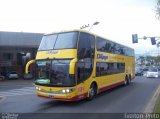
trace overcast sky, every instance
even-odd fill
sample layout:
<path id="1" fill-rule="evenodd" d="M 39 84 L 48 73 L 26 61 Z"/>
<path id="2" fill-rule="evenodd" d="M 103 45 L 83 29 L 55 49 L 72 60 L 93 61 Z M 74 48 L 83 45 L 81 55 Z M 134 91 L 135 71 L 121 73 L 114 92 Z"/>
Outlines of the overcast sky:
<path id="1" fill-rule="evenodd" d="M 156 46 L 152 46 L 149 39 L 145 41 L 141 39 L 138 44 L 132 44 L 132 40 L 131 37 L 133 33 L 138 33 L 139 37 L 148 36 L 160 36 L 160 22 L 156 19 L 154 10 L 156 5 L 156 0 L 0 0 L 0 31 L 37 32 L 43 33 L 47 33 L 65 30 L 78 29 L 82 26 L 86 24 L 90 24 L 90 25 L 96 21 L 100 22 L 98 25 L 93 27 L 90 31 L 96 34 L 110 39 L 126 45 L 131 47 L 135 49 L 136 53 L 147 53 L 156 50 Z"/>

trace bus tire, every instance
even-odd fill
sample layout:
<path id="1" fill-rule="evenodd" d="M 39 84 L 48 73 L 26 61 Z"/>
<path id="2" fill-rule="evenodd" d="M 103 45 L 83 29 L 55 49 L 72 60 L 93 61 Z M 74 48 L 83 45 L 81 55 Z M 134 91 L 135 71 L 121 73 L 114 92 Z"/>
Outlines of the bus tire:
<path id="1" fill-rule="evenodd" d="M 128 84 L 128 76 L 126 76 L 124 82 L 124 86 L 127 86 Z"/>
<path id="2" fill-rule="evenodd" d="M 96 96 L 97 92 L 97 88 L 95 83 L 92 83 L 89 90 L 89 98 L 88 96 L 87 100 L 91 100 Z"/>
<path id="3" fill-rule="evenodd" d="M 129 75 L 127 83 L 129 85 L 131 82 L 131 76 Z"/>

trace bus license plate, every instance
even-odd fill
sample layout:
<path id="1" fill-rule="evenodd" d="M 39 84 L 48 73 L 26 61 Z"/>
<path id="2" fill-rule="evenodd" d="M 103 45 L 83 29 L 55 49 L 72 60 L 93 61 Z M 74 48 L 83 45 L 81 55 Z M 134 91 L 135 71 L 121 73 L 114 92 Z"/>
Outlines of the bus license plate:
<path id="1" fill-rule="evenodd" d="M 51 98 L 53 98 L 55 96 L 51 95 L 47 95 Z"/>

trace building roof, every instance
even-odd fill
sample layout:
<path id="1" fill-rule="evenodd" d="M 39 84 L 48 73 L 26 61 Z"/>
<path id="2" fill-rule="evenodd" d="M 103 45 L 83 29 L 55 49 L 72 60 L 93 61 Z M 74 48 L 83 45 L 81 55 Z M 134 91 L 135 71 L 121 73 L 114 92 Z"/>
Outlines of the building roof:
<path id="1" fill-rule="evenodd" d="M 18 32 L 10 32 L 0 31 L 0 47 L 7 47 L 7 46 L 11 47 L 9 46 L 14 47 L 23 47 L 34 48 L 38 48 L 39 45 L 43 35 L 42 33 L 34 33 Z"/>

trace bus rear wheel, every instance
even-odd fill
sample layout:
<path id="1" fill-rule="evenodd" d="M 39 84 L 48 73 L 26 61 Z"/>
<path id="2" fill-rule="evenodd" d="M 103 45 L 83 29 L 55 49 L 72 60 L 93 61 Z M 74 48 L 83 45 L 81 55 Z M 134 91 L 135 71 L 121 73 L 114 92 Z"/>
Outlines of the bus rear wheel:
<path id="1" fill-rule="evenodd" d="M 131 75 L 130 77 L 129 75 L 127 84 L 130 85 L 131 81 Z"/>
<path id="2" fill-rule="evenodd" d="M 131 83 L 131 79 L 129 75 L 129 77 L 127 76 L 126 75 L 124 82 L 124 86 L 126 86 L 130 84 Z"/>
<path id="3" fill-rule="evenodd" d="M 124 86 L 127 86 L 128 82 L 128 77 L 126 75 L 124 82 Z"/>
<path id="4" fill-rule="evenodd" d="M 97 89 L 95 84 L 93 83 L 92 83 L 89 90 L 89 95 L 88 100 L 92 100 L 96 95 L 97 93 Z"/>

